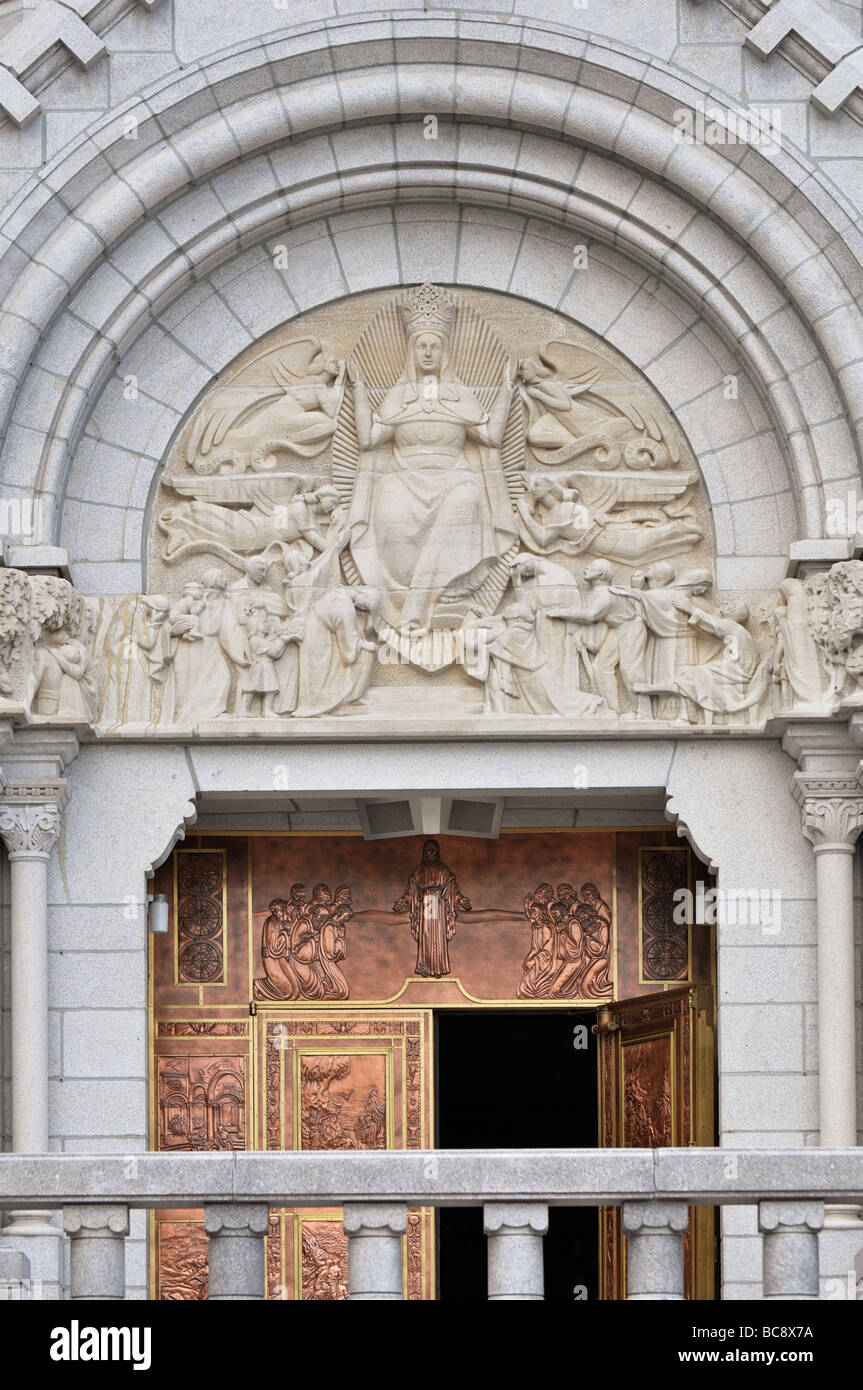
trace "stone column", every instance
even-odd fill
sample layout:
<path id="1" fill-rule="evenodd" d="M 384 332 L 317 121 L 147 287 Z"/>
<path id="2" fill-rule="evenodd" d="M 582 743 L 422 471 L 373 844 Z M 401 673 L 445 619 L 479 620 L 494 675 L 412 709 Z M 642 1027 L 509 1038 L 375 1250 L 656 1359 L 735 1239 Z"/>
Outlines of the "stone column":
<path id="1" fill-rule="evenodd" d="M 8 783 L 0 804 L 0 831 L 10 860 L 12 1097 L 12 1148 L 17 1153 L 47 1153 L 49 1147 L 47 875 L 49 858 L 60 829 L 61 811 L 69 796 L 64 779 Z M 43 1213 L 11 1212 L 5 1235 L 57 1234 Z"/>
<path id="2" fill-rule="evenodd" d="M 379 1301 L 399 1301 L 403 1299 L 403 1271 L 402 1238 L 406 1230 L 406 1206 L 399 1203 L 349 1203 L 344 1206 L 343 1227 L 349 1239 L 348 1260 L 348 1300 Z"/>
<path id="3" fill-rule="evenodd" d="M 768 1300 L 797 1301 L 817 1300 L 819 1296 L 819 1268 L 818 1235 L 824 1224 L 824 1204 L 816 1201 L 790 1201 L 768 1200 L 759 1203 L 759 1228 L 763 1235 L 763 1299 Z"/>
<path id="4" fill-rule="evenodd" d="M 246 1301 L 263 1300 L 266 1295 L 265 1236 L 268 1230 L 269 1214 L 267 1206 L 259 1203 L 231 1203 L 205 1206 L 205 1229 L 209 1238 L 209 1283 L 208 1296 L 210 1301 Z"/>
<path id="5" fill-rule="evenodd" d="M 816 899 L 819 1098 L 820 1145 L 835 1149 L 857 1145 L 853 861 L 856 842 L 863 825 L 863 792 L 856 778 L 796 774 L 791 789 L 801 809 L 804 836 L 813 844 L 816 872 Z M 859 1223 L 859 1208 L 834 1206 L 828 1211 L 827 1226 L 844 1226 Z"/>
<path id="6" fill-rule="evenodd" d="M 125 1299 L 125 1239 L 129 1230 L 128 1208 L 124 1205 L 102 1205 L 76 1204 L 63 1207 L 63 1230 L 70 1240 L 70 1297 L 71 1301 L 120 1300 Z"/>
<path id="7" fill-rule="evenodd" d="M 686 1203 L 673 1201 L 628 1201 L 622 1205 L 622 1228 L 627 1237 L 626 1299 L 636 1301 L 682 1301 L 684 1296 L 683 1234 L 688 1225 L 689 1211 Z"/>
<path id="8" fill-rule="evenodd" d="M 488 1301 L 508 1300 L 539 1301 L 544 1299 L 543 1238 L 548 1230 L 548 1208 L 544 1203 L 487 1203 L 484 1208 L 484 1232 L 488 1239 Z"/>

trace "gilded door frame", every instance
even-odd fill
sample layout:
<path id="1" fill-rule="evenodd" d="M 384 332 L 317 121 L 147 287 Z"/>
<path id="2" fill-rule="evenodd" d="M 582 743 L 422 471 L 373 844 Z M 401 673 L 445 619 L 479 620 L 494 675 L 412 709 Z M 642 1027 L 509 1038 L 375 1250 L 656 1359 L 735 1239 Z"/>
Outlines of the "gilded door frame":
<path id="1" fill-rule="evenodd" d="M 345 1001 L 324 1006 L 329 1014 L 427 1012 L 432 1019 L 437 1012 L 459 1012 L 525 1010 L 532 1012 L 589 1010 L 598 1014 L 606 1005 L 598 1000 L 474 1000 L 466 996 L 465 1003 L 436 1010 L 433 1005 L 411 1005 L 406 1001 Z M 265 1116 L 260 1105 L 261 1061 L 256 1016 L 283 1013 L 297 1018 L 321 1010 L 321 1005 L 311 1001 L 287 1002 L 260 1000 L 250 1002 L 248 1023 L 250 1103 L 247 1135 L 259 1148 Z M 250 980 L 254 977 L 254 934 L 252 928 L 252 839 L 264 837 L 361 837 L 362 831 L 342 830 L 220 830 L 191 834 L 170 856 L 172 883 L 176 885 L 177 850 L 206 850 L 202 841 L 242 837 L 248 840 L 247 898 Z M 613 964 L 614 993 L 611 1004 L 639 1002 L 653 995 L 622 1001 L 617 998 L 618 970 L 618 834 L 659 833 L 667 827 L 652 825 L 593 827 L 506 827 L 499 834 L 548 835 L 610 834 L 613 844 L 611 953 Z M 154 938 L 148 932 L 148 1113 L 151 1144 L 157 1141 L 158 1082 L 154 988 Z M 698 1046 L 692 1082 L 703 1089 L 700 1094 L 710 1096 L 710 1137 L 699 1141 L 711 1145 L 716 1141 L 713 1105 L 715 1082 L 715 1048 Z M 168 1006 L 172 1016 L 191 1018 L 201 1024 L 226 1022 L 213 1003 L 204 1003 L 201 988 L 196 1003 Z M 716 1036 L 716 949 L 715 928 L 710 927 L 710 986 L 682 986 L 703 991 L 709 1013 L 711 1038 Z M 150 1298 L 156 1298 L 158 1249 L 155 1212 L 149 1212 L 148 1279 Z M 597 1143 L 601 1142 L 603 1130 L 603 1078 L 598 1074 L 597 1097 Z M 600 1298 L 604 1298 L 603 1210 L 599 1209 L 599 1248 Z M 436 1127 L 435 1091 L 432 1083 L 427 1121 L 432 1135 Z M 712 1288 L 714 1263 L 711 1259 L 709 1274 L 706 1268 L 700 1285 Z M 436 1060 L 432 1041 L 428 1062 L 433 1074 Z M 669 981 L 661 992 L 676 991 L 681 986 Z M 641 913 L 639 909 L 637 926 L 639 945 L 641 941 Z M 691 927 L 687 972 L 691 976 Z M 698 862 L 692 852 L 690 859 L 690 883 L 692 866 Z M 601 1049 L 597 1048 L 597 1066 L 599 1070 Z M 434 1265 L 430 1282 L 434 1288 Z M 174 901 L 176 936 L 176 895 Z"/>

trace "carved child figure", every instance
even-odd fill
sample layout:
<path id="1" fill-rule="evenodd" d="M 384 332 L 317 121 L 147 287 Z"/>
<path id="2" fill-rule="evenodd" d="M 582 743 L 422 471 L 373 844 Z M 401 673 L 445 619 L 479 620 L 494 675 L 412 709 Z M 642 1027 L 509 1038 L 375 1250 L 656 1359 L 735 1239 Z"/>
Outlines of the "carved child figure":
<path id="1" fill-rule="evenodd" d="M 283 655 L 288 638 L 277 630 L 270 615 L 265 608 L 249 603 L 245 607 L 247 640 L 250 657 L 249 664 L 240 676 L 240 716 L 251 716 L 256 697 L 260 697 L 260 712 L 264 717 L 273 716 L 275 697 L 280 688 L 274 661 Z"/>

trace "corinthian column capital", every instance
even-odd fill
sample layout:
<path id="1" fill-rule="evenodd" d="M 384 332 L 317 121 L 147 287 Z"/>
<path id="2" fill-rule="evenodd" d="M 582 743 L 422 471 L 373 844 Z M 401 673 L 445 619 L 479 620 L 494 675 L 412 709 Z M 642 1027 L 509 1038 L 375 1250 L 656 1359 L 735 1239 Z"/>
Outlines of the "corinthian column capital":
<path id="1" fill-rule="evenodd" d="M 47 860 L 60 830 L 62 809 L 68 799 L 67 785 L 64 779 L 42 779 L 31 782 L 10 782 L 0 802 L 0 832 L 11 860 L 27 858 Z"/>
<path id="2" fill-rule="evenodd" d="M 828 848 L 851 853 L 863 826 L 863 789 L 855 777 L 820 777 L 797 773 L 792 780 L 792 794 L 800 806 L 804 836 L 811 842 L 817 852 Z"/>

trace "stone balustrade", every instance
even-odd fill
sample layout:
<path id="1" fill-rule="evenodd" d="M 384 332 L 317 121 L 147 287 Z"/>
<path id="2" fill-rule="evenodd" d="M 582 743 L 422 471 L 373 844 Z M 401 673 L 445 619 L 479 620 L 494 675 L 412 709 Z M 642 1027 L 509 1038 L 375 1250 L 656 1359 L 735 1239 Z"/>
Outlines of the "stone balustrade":
<path id="1" fill-rule="evenodd" d="M 488 1242 L 490 1300 L 542 1300 L 542 1245 L 551 1206 L 620 1206 L 627 1239 L 628 1299 L 674 1301 L 683 1297 L 683 1241 L 691 1206 L 757 1205 L 763 1241 L 764 1299 L 809 1300 L 818 1298 L 818 1233 L 823 1224 L 823 1203 L 863 1203 L 863 1149 L 666 1149 L 221 1153 L 97 1157 L 0 1155 L 0 1207 L 34 1210 L 60 1209 L 71 1244 L 70 1297 L 75 1300 L 124 1298 L 123 1247 L 129 1208 L 203 1208 L 210 1242 L 210 1298 L 248 1301 L 265 1298 L 265 1239 L 269 1207 L 344 1207 L 344 1226 L 349 1242 L 349 1299 L 398 1300 L 402 1298 L 402 1246 L 408 1206 L 482 1206 Z"/>

